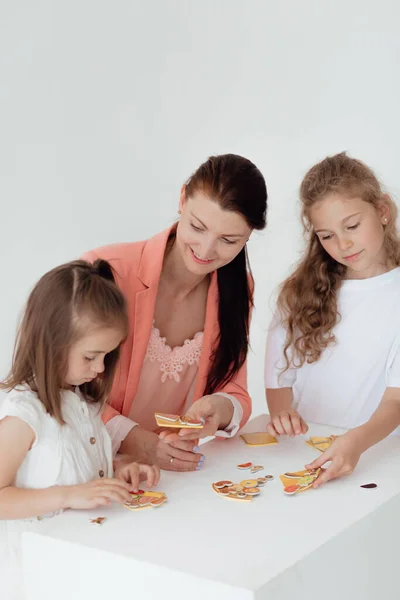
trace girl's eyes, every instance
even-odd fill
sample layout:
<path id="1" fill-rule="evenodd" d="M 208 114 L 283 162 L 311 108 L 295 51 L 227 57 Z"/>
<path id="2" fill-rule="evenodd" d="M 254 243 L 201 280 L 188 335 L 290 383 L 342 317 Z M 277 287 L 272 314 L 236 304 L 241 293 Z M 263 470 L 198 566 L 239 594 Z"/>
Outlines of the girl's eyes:
<path id="1" fill-rule="evenodd" d="M 199 232 L 204 232 L 204 230 L 196 226 L 195 224 L 191 223 L 190 224 L 191 226 L 194 231 Z M 235 244 L 238 242 L 230 240 L 229 240 L 226 238 L 221 238 L 222 241 L 227 244 Z"/>
<path id="2" fill-rule="evenodd" d="M 332 238 L 333 237 L 332 234 L 328 234 L 330 235 L 323 236 L 322 235 L 320 239 L 323 241 L 326 241 Z M 348 230 L 355 230 L 359 227 L 360 223 L 360 222 L 356 224 L 351 226 L 347 227 Z"/>
<path id="3" fill-rule="evenodd" d="M 91 357 L 85 357 L 85 361 L 86 360 L 91 362 L 95 360 L 95 357 L 89 358 Z"/>
<path id="4" fill-rule="evenodd" d="M 361 223 L 358 223 L 352 226 L 349 226 L 348 229 L 353 230 L 357 229 L 360 224 Z"/>

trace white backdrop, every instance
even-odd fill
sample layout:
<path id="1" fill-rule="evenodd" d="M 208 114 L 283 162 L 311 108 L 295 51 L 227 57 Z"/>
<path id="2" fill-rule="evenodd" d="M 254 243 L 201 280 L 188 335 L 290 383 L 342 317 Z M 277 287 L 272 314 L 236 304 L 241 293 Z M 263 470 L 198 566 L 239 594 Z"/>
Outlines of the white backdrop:
<path id="1" fill-rule="evenodd" d="M 62 3 L 49 0 L 0 0 L 0 245 L 2 265 L 0 304 L 0 377 L 9 367 L 17 319 L 29 289 L 41 274 L 58 263 L 77 257 L 84 250 L 113 242 L 143 239 L 168 226 L 176 216 L 180 184 L 211 153 L 237 152 L 253 160 L 266 176 L 269 193 L 268 231 L 255 235 L 248 246 L 257 287 L 249 370 L 255 413 L 264 410 L 263 365 L 265 333 L 270 317 L 271 295 L 298 256 L 301 240 L 297 211 L 297 188 L 306 169 L 325 155 L 346 150 L 370 164 L 396 199 L 399 195 L 400 181 L 398 162 L 400 153 L 399 8 L 397 0 L 334 0 L 285 0 L 166 0 L 71 0 Z"/>

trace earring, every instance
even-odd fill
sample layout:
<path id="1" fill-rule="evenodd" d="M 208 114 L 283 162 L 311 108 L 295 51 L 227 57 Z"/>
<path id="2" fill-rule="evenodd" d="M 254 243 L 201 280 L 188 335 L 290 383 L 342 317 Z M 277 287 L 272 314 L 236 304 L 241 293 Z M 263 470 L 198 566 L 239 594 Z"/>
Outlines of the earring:
<path id="1" fill-rule="evenodd" d="M 388 220 L 387 217 L 384 217 L 383 219 L 383 223 L 386 224 L 387 224 Z"/>
<path id="2" fill-rule="evenodd" d="M 182 214 L 181 210 L 178 210 L 178 214 L 181 215 Z"/>

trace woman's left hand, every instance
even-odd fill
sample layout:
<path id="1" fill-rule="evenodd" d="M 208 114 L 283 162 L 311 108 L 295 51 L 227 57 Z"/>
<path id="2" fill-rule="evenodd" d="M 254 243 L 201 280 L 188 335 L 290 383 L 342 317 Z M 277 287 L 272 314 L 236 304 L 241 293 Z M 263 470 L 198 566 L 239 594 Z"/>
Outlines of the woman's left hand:
<path id="1" fill-rule="evenodd" d="M 359 442 L 353 431 L 349 431 L 344 434 L 339 436 L 325 452 L 310 464 L 304 466 L 308 469 L 314 469 L 322 467 L 328 462 L 331 462 L 330 466 L 323 470 L 321 474 L 312 486 L 316 488 L 332 479 L 344 476 L 349 475 L 353 472 L 359 460 L 362 453 Z"/>
<path id="2" fill-rule="evenodd" d="M 234 410 L 232 402 L 227 398 L 218 394 L 204 396 L 192 404 L 191 408 L 186 412 L 186 416 L 196 419 L 201 419 L 205 422 L 203 428 L 180 429 L 179 431 L 165 430 L 160 433 L 159 437 L 168 443 L 179 439 L 190 440 L 194 440 L 211 436 L 214 436 L 219 429 L 223 429 L 228 426 L 232 419 Z"/>

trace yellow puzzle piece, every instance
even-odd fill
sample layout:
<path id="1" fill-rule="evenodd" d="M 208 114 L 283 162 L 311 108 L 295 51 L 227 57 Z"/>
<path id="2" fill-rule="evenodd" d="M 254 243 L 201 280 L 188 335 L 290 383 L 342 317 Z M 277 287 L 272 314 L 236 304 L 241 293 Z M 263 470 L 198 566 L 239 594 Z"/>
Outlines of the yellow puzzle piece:
<path id="1" fill-rule="evenodd" d="M 257 432 L 253 433 L 241 434 L 240 436 L 244 441 L 247 445 L 256 447 L 261 446 L 273 445 L 278 443 L 278 439 L 265 432 Z"/>
<path id="2" fill-rule="evenodd" d="M 306 444 L 315 449 L 321 452 L 323 452 L 329 448 L 338 436 L 332 435 L 331 436 L 325 437 L 313 436 L 309 438 L 306 442 Z"/>

